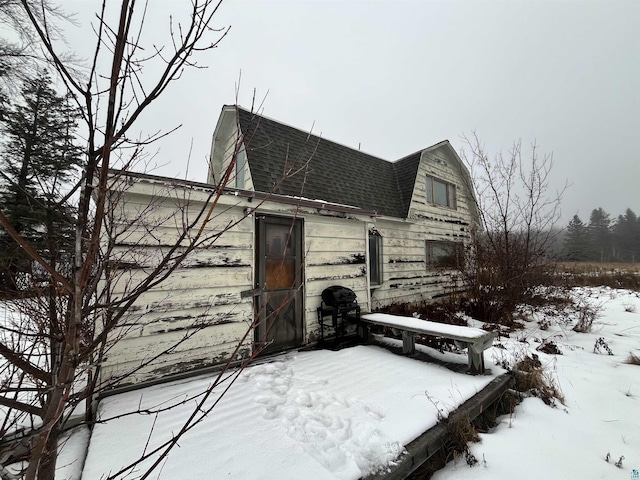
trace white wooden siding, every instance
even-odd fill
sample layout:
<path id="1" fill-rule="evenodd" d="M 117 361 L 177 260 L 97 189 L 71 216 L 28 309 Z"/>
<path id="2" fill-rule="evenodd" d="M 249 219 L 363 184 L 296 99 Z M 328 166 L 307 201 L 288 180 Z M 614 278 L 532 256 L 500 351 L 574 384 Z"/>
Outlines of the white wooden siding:
<path id="1" fill-rule="evenodd" d="M 372 300 L 373 308 L 394 303 L 418 303 L 424 301 L 429 302 L 461 286 L 459 275 L 454 271 L 446 271 L 429 268 L 426 262 L 425 240 L 438 240 L 458 242 L 465 242 L 469 241 L 473 215 L 473 198 L 459 161 L 451 152 L 448 146 L 444 146 L 434 151 L 426 151 L 422 154 L 418 170 L 407 221 L 402 222 L 379 219 L 373 223 L 383 237 L 383 284 L 373 289 Z M 428 174 L 456 186 L 456 210 L 426 202 L 426 179 Z"/>
<path id="2" fill-rule="evenodd" d="M 213 136 L 211 156 L 211 163 L 216 182 L 220 182 L 236 151 L 240 152 L 243 147 L 236 145 L 242 140 L 241 134 L 238 130 L 237 114 L 234 107 L 223 111 Z M 232 173 L 227 186 L 242 189 L 252 190 L 253 186 L 248 162 L 244 161 L 244 185 L 239 185 L 236 181 L 236 175 L 235 168 Z M 207 182 L 213 183 L 213 177 L 209 175 Z"/>
<path id="3" fill-rule="evenodd" d="M 407 220 L 338 215 L 271 201 L 259 202 L 227 195 L 222 197 L 205 229 L 206 241 L 193 251 L 165 281 L 139 297 L 123 319 L 112 339 L 119 339 L 108 353 L 102 369 L 103 379 L 136 368 L 150 359 L 155 359 L 137 371 L 128 381 L 140 381 L 222 362 L 230 356 L 252 323 L 254 312 L 252 291 L 255 265 L 255 217 L 245 215 L 255 208 L 260 215 L 296 216 L 304 220 L 304 315 L 306 342 L 317 340 L 319 333 L 316 308 L 320 305 L 322 290 L 334 284 L 353 289 L 364 312 L 391 303 L 430 301 L 460 284 L 454 272 L 427 268 L 425 240 L 465 241 L 469 238 L 473 213 L 472 196 L 448 147 L 423 152 Z M 148 271 L 156 266 L 179 237 L 184 225 L 194 224 L 189 233 L 194 236 L 203 220 L 193 221 L 210 197 L 210 190 L 205 186 L 174 185 L 158 180 L 122 182 L 117 188 L 126 192 L 111 225 L 120 231 L 111 254 L 113 298 L 123 298 L 132 283 L 143 279 Z M 457 210 L 427 203 L 425 187 L 427 174 L 456 185 Z M 368 232 L 374 226 L 382 236 L 382 284 L 369 289 L 368 270 Z M 238 355 L 250 355 L 253 336 L 250 332 Z M 168 348 L 176 341 L 180 345 L 174 349 Z"/>
<path id="4" fill-rule="evenodd" d="M 305 245 L 305 317 L 307 337 L 308 341 L 316 340 L 319 335 L 319 325 L 317 319 L 317 308 L 320 304 L 322 291 L 326 288 L 333 285 L 341 285 L 351 289 L 355 292 L 363 309 L 368 310 L 367 274 L 366 257 L 367 242 L 363 221 L 356 219 L 346 219 L 315 215 L 304 215 Z"/>
<path id="5" fill-rule="evenodd" d="M 181 264 L 166 280 L 140 296 L 110 336 L 113 345 L 107 353 L 101 372 L 103 380 L 135 369 L 135 374 L 126 380 L 125 384 L 219 363 L 230 356 L 253 321 L 253 306 L 251 297 L 244 297 L 242 292 L 252 289 L 254 224 L 252 218 L 245 218 L 242 206 L 221 202 L 216 208 L 204 230 L 205 242 L 193 250 Z M 184 251 L 190 237 L 196 234 L 202 221 L 194 221 L 205 205 L 201 200 L 209 198 L 207 192 L 188 192 L 178 187 L 164 188 L 160 185 L 131 183 L 122 199 L 116 220 L 110 223 L 118 233 L 110 258 L 112 298 L 116 301 L 127 296 L 135 286 L 155 268 L 184 231 L 183 226 L 193 224 L 182 247 L 175 250 L 178 254 Z M 252 336 L 248 336 L 246 344 L 241 346 L 240 355 L 250 354 Z"/>
<path id="6" fill-rule="evenodd" d="M 133 383 L 158 378 L 163 376 L 218 364 L 227 359 L 235 350 L 247 330 L 248 326 L 241 321 L 204 328 L 167 332 L 162 334 L 120 339 L 106 352 L 106 361 L 102 364 L 102 380 L 112 378 L 125 372 L 136 371 L 125 383 Z M 240 345 L 239 357 L 248 355 L 251 348 L 250 344 Z"/>

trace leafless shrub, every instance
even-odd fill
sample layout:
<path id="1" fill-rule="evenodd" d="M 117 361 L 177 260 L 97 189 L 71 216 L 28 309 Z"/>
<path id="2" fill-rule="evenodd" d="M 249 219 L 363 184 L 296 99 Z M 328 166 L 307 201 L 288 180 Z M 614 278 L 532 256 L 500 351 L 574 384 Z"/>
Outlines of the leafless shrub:
<path id="1" fill-rule="evenodd" d="M 563 405 L 565 400 L 563 395 L 548 369 L 544 368 L 537 355 L 527 356 L 516 365 L 514 369 L 515 389 L 520 392 L 537 397 L 543 400 L 545 404 L 552 406 L 556 406 L 558 401 Z"/>
<path id="2" fill-rule="evenodd" d="M 447 427 L 448 441 L 448 447 L 453 452 L 454 458 L 461 455 L 470 467 L 474 466 L 479 462 L 469 447 L 470 442 L 476 443 L 481 441 L 479 434 L 470 420 L 469 416 L 454 413 L 448 417 L 445 421 Z"/>
<path id="3" fill-rule="evenodd" d="M 209 248 L 231 224 L 214 230 L 211 221 L 218 211 L 218 203 L 233 172 L 242 137 L 231 150 L 229 166 L 216 184 L 202 193 L 198 205 L 194 206 L 188 194 L 176 199 L 174 237 L 154 250 L 159 255 L 135 271 L 125 265 L 131 258 L 119 257 L 114 250 L 128 243 L 116 239 L 124 231 L 137 227 L 148 244 L 157 241 L 154 231 L 158 224 L 135 223 L 149 213 L 146 208 L 131 215 L 138 218 L 122 218 L 118 209 L 118 182 L 131 181 L 129 171 L 134 165 L 145 161 L 144 147 L 167 134 L 160 132 L 138 137 L 138 121 L 188 67 L 199 67 L 196 56 L 215 48 L 226 34 L 227 29 L 217 30 L 212 25 L 221 2 L 214 0 L 194 0 L 187 3 L 188 14 L 183 22 L 167 15 L 165 44 L 144 45 L 147 8 L 130 0 L 119 2 L 115 20 L 107 14 L 106 1 L 94 18 L 95 46 L 87 68 L 81 76 L 60 52 L 65 46 L 60 45 L 48 1 L 13 0 L 7 4 L 17 12 L 41 50 L 54 67 L 62 85 L 68 90 L 72 103 L 81 108 L 85 145 L 81 179 L 69 187 L 70 192 L 59 204 L 72 207 L 75 213 L 74 251 L 67 264 L 61 266 L 49 260 L 28 241 L 0 210 L 0 225 L 42 271 L 45 280 L 38 294 L 22 300 L 19 306 L 21 315 L 10 325 L 0 325 L 0 355 L 3 359 L 0 405 L 11 412 L 1 426 L 4 431 L 25 423 L 29 424 L 26 441 L 30 449 L 23 477 L 27 479 L 52 480 L 55 476 L 57 444 L 74 408 L 86 399 L 91 399 L 99 388 L 96 372 L 109 349 L 133 326 L 121 324 L 141 296 L 165 280 L 198 248 Z M 164 456 L 210 411 L 198 400 L 191 416 L 171 438 L 144 457 L 154 457 L 148 470 L 135 472 L 145 479 L 161 466 Z M 206 321 L 196 320 L 175 343 L 157 356 L 174 350 L 206 325 Z M 257 325 L 251 320 L 230 359 L 236 360 L 241 349 Z M 201 398 L 205 401 L 229 371 L 229 362 Z M 275 315 L 268 314 L 258 321 L 268 329 Z M 144 240 L 129 240 L 131 249 L 144 246 Z M 140 458 L 124 472 L 135 469 Z"/>
<path id="4" fill-rule="evenodd" d="M 546 331 L 551 325 L 551 323 L 549 319 L 545 318 L 541 320 L 538 323 L 540 330 Z"/>
<path id="5" fill-rule="evenodd" d="M 507 155 L 498 154 L 491 160 L 475 132 L 471 137 L 463 137 L 466 146 L 461 155 L 470 170 L 477 195 L 477 207 L 482 224 L 479 228 L 472 231 L 472 243 L 468 250 L 462 278 L 470 285 L 471 309 L 474 315 L 486 321 L 511 325 L 514 320 L 513 315 L 518 305 L 532 301 L 536 295 L 536 289 L 541 285 L 550 285 L 549 278 L 554 269 L 549 253 L 555 243 L 559 230 L 554 228 L 560 217 L 559 205 L 564 189 L 552 194 L 550 187 L 550 178 L 553 162 L 552 155 L 539 156 L 537 145 L 532 145 L 530 157 L 524 159 L 520 142 L 516 142 Z"/>
<path id="6" fill-rule="evenodd" d="M 482 441 L 479 435 L 467 414 L 456 412 L 446 415 L 439 402 L 435 400 L 426 393 L 426 396 L 429 401 L 436 409 L 436 415 L 439 423 L 446 426 L 446 438 L 443 450 L 447 453 L 444 457 L 434 459 L 436 463 L 447 462 L 452 458 L 456 459 L 460 455 L 464 456 L 466 462 L 469 466 L 473 466 L 477 464 L 478 460 L 469 448 L 469 443 Z M 424 469 L 431 469 L 427 465 Z"/>
<path id="7" fill-rule="evenodd" d="M 602 351 L 600 350 L 604 350 L 608 353 L 607 354 L 611 356 L 614 355 L 611 349 L 608 344 L 603 337 L 600 337 L 595 340 L 593 352 L 595 353 L 599 353 Z"/>
<path id="8" fill-rule="evenodd" d="M 435 400 L 426 395 L 430 402 L 436 407 L 438 420 L 441 424 L 446 425 L 448 438 L 443 448 L 439 450 L 434 454 L 409 477 L 410 480 L 421 480 L 430 478 L 437 471 L 441 469 L 450 461 L 462 457 L 469 466 L 474 466 L 481 462 L 486 464 L 486 459 L 479 460 L 473 453 L 469 447 L 469 443 L 481 442 L 480 433 L 495 427 L 497 418 L 503 415 L 511 415 L 522 398 L 512 391 L 507 391 L 493 404 L 482 412 L 479 416 L 472 420 L 466 415 L 453 413 L 447 419 Z"/>
<path id="9" fill-rule="evenodd" d="M 578 319 L 573 329 L 573 331 L 581 333 L 589 333 L 592 329 L 593 323 L 598 317 L 600 313 L 601 307 L 580 299 L 575 305 L 574 308 L 577 315 Z"/>

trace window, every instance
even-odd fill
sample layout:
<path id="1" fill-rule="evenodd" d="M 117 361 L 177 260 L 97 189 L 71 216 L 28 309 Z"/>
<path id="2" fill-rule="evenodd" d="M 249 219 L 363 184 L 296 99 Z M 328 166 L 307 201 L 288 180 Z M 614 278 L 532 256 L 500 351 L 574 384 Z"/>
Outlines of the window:
<path id="1" fill-rule="evenodd" d="M 445 268 L 454 269 L 462 266 L 464 259 L 464 253 L 463 244 L 458 242 L 444 241 L 426 241 L 426 258 L 427 268 Z"/>
<path id="2" fill-rule="evenodd" d="M 236 188 L 243 189 L 245 188 L 245 174 L 246 154 L 244 149 L 238 153 L 236 157 L 235 172 L 235 184 Z"/>
<path id="3" fill-rule="evenodd" d="M 373 230 L 369 232 L 368 242 L 369 254 L 369 269 L 370 285 L 380 285 L 382 282 L 382 236 L 376 231 Z"/>
<path id="4" fill-rule="evenodd" d="M 455 185 L 443 181 L 431 176 L 427 176 L 426 183 L 426 193 L 427 201 L 434 204 L 447 207 L 452 209 L 456 209 L 456 189 Z"/>

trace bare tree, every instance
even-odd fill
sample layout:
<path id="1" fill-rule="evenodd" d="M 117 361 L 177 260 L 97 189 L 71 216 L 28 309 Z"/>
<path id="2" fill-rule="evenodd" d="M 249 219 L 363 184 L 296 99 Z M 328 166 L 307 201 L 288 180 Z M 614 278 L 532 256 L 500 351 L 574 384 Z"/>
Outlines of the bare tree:
<path id="1" fill-rule="evenodd" d="M 191 183 L 177 181 L 165 182 L 144 204 L 130 205 L 124 198 L 132 181 L 140 180 L 140 175 L 121 170 L 112 170 L 108 177 L 108 197 L 105 203 L 104 224 L 98 257 L 91 278 L 92 286 L 83 306 L 82 325 L 79 329 L 82 352 L 69 395 L 65 399 L 56 428 L 49 431 L 51 445 L 43 452 L 46 456 L 55 454 L 53 439 L 62 431 L 74 408 L 85 399 L 94 400 L 94 395 L 125 382 L 161 357 L 172 353 L 196 337 L 198 333 L 214 324 L 216 319 L 206 313 L 189 324 L 182 335 L 163 350 L 141 359 L 132 367 L 103 377 L 98 374 L 102 360 L 128 333 L 145 325 L 144 316 L 130 312 L 138 299 L 162 283 L 193 254 L 208 250 L 224 235 L 252 214 L 263 202 L 252 202 L 253 208 L 231 221 L 225 214 L 229 206 L 219 204 L 225 186 L 232 177 L 239 148 L 250 146 L 251 139 L 240 135 L 234 143 L 229 165 L 217 185 L 205 188 L 199 183 L 193 194 Z M 68 294 L 52 295 L 46 292 L 14 302 L 22 310 L 9 327 L 0 329 L 8 349 L 3 373 L 10 381 L 0 390 L 2 406 L 11 407 L 2 431 L 12 431 L 19 425 L 28 427 L 30 436 L 39 434 L 48 392 L 52 385 L 47 379 L 61 361 L 61 353 L 49 350 L 62 347 L 51 339 L 53 331 L 64 331 L 64 327 L 58 327 L 60 317 L 68 312 Z M 273 311 L 258 312 L 245 322 L 244 333 L 207 389 L 194 398 L 182 399 L 159 410 L 165 410 L 196 402 L 192 412 L 180 430 L 153 449 L 144 452 L 131 464 L 114 473 L 110 478 L 124 478 L 135 468 L 142 479 L 157 468 L 182 437 L 206 417 L 219 401 L 218 393 L 224 394 L 233 384 L 244 367 L 268 346 L 267 336 L 280 312 L 292 297 L 287 297 Z M 38 377 L 21 362 L 21 358 L 40 368 L 44 375 Z M 301 171 L 299 166 L 283 173 L 282 181 Z M 264 325 L 265 334 L 259 339 L 254 339 L 253 333 Z M 140 472 L 138 465 L 143 462 L 148 470 Z M 130 414 L 140 413 L 134 405 Z M 210 397 L 215 394 L 218 400 L 211 402 Z M 159 411 L 144 411 L 149 416 Z M 294 207 L 293 225 L 297 215 Z"/>
<path id="2" fill-rule="evenodd" d="M 555 243 L 559 230 L 554 228 L 560 219 L 560 202 L 567 185 L 555 192 L 551 190 L 552 154 L 540 156 L 538 146 L 533 143 L 528 159 L 523 155 L 521 143 L 516 141 L 506 156 L 499 152 L 492 160 L 477 135 L 473 133 L 471 137 L 462 137 L 466 146 L 461 156 L 469 168 L 477 194 L 477 203 L 482 226 L 473 233 L 470 262 L 466 262 L 465 278 L 471 286 L 473 300 L 483 316 L 489 321 L 512 323 L 512 315 L 518 304 L 531 300 L 536 294 L 535 290 L 544 280 L 552 259 L 550 251 Z"/>
<path id="3" fill-rule="evenodd" d="M 18 413 L 9 423 L 24 415 L 34 418 L 25 478 L 54 479 L 57 442 L 65 422 L 74 406 L 90 395 L 95 387 L 95 376 L 80 388 L 78 381 L 88 366 L 97 361 L 112 340 L 112 334 L 127 311 L 140 295 L 168 277 L 193 250 L 216 239 L 204 233 L 223 190 L 230 177 L 237 152 L 231 152 L 232 160 L 225 176 L 201 204 L 199 211 L 191 214 L 178 231 L 175 243 L 141 278 L 132 279 L 125 292 L 114 299 L 110 288 L 114 280 L 111 259 L 113 240 L 104 240 L 117 232 L 109 232 L 108 220 L 116 213 L 113 192 L 119 179 L 110 169 L 116 164 L 125 170 L 140 160 L 144 146 L 162 136 L 157 134 L 141 139 L 134 139 L 130 132 L 139 118 L 188 67 L 197 67 L 196 54 L 216 47 L 229 30 L 215 30 L 211 24 L 221 2 L 209 0 L 192 0 L 188 20 L 182 24 L 168 22 L 168 46 L 143 48 L 139 43 L 145 23 L 146 5 L 138 9 L 135 0 L 122 0 L 116 23 L 108 23 L 106 0 L 97 16 L 95 51 L 86 76 L 79 76 L 58 51 L 59 42 L 49 14 L 40 3 L 21 0 L 22 15 L 29 23 L 47 56 L 82 112 L 87 144 L 81 179 L 59 203 L 63 206 L 75 202 L 75 249 L 70 268 L 52 264 L 22 237 L 6 216 L 0 211 L 0 225 L 33 260 L 48 278 L 47 295 L 23 299 L 21 306 L 30 315 L 17 317 L 28 324 L 10 323 L 0 339 L 0 353 L 4 358 L 0 406 Z M 150 61 L 161 66 L 153 79 L 141 74 Z"/>
<path id="4" fill-rule="evenodd" d="M 33 15 L 40 23 L 48 23 L 51 39 L 63 40 L 62 30 L 58 27 L 61 21 L 73 23 L 74 17 L 67 14 L 59 7 L 49 0 L 0 0 L 0 24 L 11 34 L 0 38 L 0 85 L 9 90 L 16 90 L 24 79 L 33 77 L 37 70 L 47 64 L 47 58 L 40 49 L 41 43 L 30 19 L 24 12 L 23 3 L 28 5 Z M 71 56 L 65 54 L 63 58 L 68 62 L 72 60 Z"/>

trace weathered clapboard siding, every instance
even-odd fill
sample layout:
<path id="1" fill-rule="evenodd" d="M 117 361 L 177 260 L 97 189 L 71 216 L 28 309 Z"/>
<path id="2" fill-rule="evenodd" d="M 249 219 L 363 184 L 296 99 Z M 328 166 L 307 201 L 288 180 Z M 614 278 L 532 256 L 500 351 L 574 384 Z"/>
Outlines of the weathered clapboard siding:
<path id="1" fill-rule="evenodd" d="M 305 215 L 305 317 L 307 336 L 308 340 L 317 339 L 319 328 L 316 309 L 320 304 L 322 291 L 331 285 L 342 285 L 352 289 L 356 294 L 360 303 L 364 309 L 368 309 L 367 273 L 366 258 L 367 241 L 365 225 L 362 220 L 337 218 L 314 215 Z"/>
<path id="2" fill-rule="evenodd" d="M 127 312 L 131 314 L 140 312 L 147 313 L 157 310 L 174 310 L 179 311 L 190 308 L 197 307 L 201 307 L 208 308 L 212 305 L 227 305 L 232 306 L 241 302 L 241 296 L 240 291 L 230 291 L 225 287 L 212 288 L 207 286 L 205 282 L 198 288 L 192 289 L 186 292 L 175 290 L 165 290 L 153 289 L 144 293 L 139 299 Z"/>
<path id="3" fill-rule="evenodd" d="M 164 246 L 173 246 L 179 240 L 180 236 L 184 236 L 183 244 L 198 233 L 211 204 L 200 202 L 194 202 L 188 206 L 175 206 L 170 200 L 158 204 L 155 208 L 141 216 L 131 212 L 120 214 L 112 223 L 117 233 L 116 242 L 123 245 L 136 245 L 142 243 Z M 208 220 L 203 232 L 203 239 L 216 242 L 216 236 L 223 232 L 233 234 L 251 233 L 253 229 L 250 221 L 247 220 L 240 209 L 222 205 L 218 205 Z M 236 241 L 227 243 L 235 245 Z M 128 197 L 124 201 L 129 202 Z"/>
<path id="4" fill-rule="evenodd" d="M 235 308 L 229 309 L 227 305 L 210 304 L 191 307 L 187 305 L 181 310 L 176 310 L 172 308 L 158 308 L 147 311 L 142 310 L 130 313 L 124 321 L 119 323 L 118 330 L 113 333 L 119 338 L 123 335 L 130 337 L 160 334 L 171 331 L 179 331 L 196 327 L 209 326 L 237 322 L 252 322 L 252 304 L 250 300 L 243 299 L 238 301 Z"/>
<path id="5" fill-rule="evenodd" d="M 305 341 L 310 342 L 318 338 L 317 311 L 323 290 L 333 285 L 341 285 L 353 289 L 364 312 L 389 303 L 431 301 L 461 286 L 460 279 L 454 271 L 433 269 L 427 262 L 426 240 L 467 242 L 477 214 L 468 173 L 448 142 L 443 142 L 406 158 L 392 180 L 402 182 L 416 175 L 411 189 L 406 182 L 397 191 L 402 201 L 393 207 L 393 187 L 381 197 L 389 208 L 354 197 L 347 206 L 338 198 L 327 204 L 320 189 L 314 193 L 319 200 L 299 199 L 289 192 L 285 195 L 270 194 L 269 169 L 273 166 L 267 159 L 253 177 L 257 183 L 268 181 L 256 192 L 229 189 L 223 194 L 203 230 L 203 240 L 165 281 L 139 297 L 112 335 L 121 339 L 113 347 L 102 367 L 104 376 L 134 368 L 153 357 L 153 362 L 139 370 L 130 381 L 138 381 L 219 363 L 230 356 L 251 325 L 255 315 L 256 235 L 256 218 L 264 215 L 303 219 L 303 300 Z M 182 236 L 185 242 L 174 251 L 178 255 L 199 230 L 216 194 L 213 186 L 147 176 L 131 175 L 116 181 L 114 201 L 120 196 L 125 201 L 116 205 L 111 223 L 119 232 L 110 256 L 113 297 L 126 298 L 127 289 L 160 263 Z M 237 117 L 232 109 L 224 107 L 214 137 L 209 184 L 219 183 L 239 140 Z M 456 209 L 430 204 L 426 196 L 427 174 L 456 186 Z M 382 281 L 380 285 L 369 285 L 369 233 L 373 228 L 382 236 Z M 242 183 L 235 180 L 235 168 L 228 186 L 249 190 L 255 189 L 247 160 Z M 238 355 L 250 355 L 254 335 L 250 331 Z M 265 136 L 260 149 L 267 149 L 275 143 Z M 350 158 L 359 166 L 360 155 Z M 403 218 L 380 215 L 380 211 Z"/>
<path id="6" fill-rule="evenodd" d="M 252 262 L 251 247 L 242 244 L 236 245 L 218 245 L 214 244 L 205 249 L 197 249 L 190 253 L 181 263 L 181 269 L 194 269 L 210 267 L 242 267 L 251 266 Z M 112 268 L 119 269 L 149 269 L 158 265 L 164 256 L 162 249 L 152 245 L 137 246 L 135 249 L 122 245 L 115 246 L 110 257 Z M 184 253 L 185 248 L 178 248 L 173 256 L 176 257 Z M 225 237 L 224 242 L 230 239 Z"/>
<path id="7" fill-rule="evenodd" d="M 208 288 L 225 287 L 232 291 L 237 288 L 244 289 L 251 284 L 252 272 L 250 267 L 212 267 L 197 269 L 183 269 L 179 268 L 172 272 L 169 279 L 154 287 L 154 291 L 165 291 L 188 290 L 201 287 L 205 283 Z M 143 269 L 133 269 L 124 272 L 112 281 L 113 295 L 119 296 L 132 290 L 132 285 L 139 285 L 148 275 Z"/>
<path id="8" fill-rule="evenodd" d="M 135 382 L 154 378 L 162 374 L 189 370 L 218 363 L 229 356 L 253 321 L 253 299 L 243 297 L 242 292 L 252 289 L 254 256 L 254 223 L 232 199 L 224 198 L 216 207 L 203 231 L 204 239 L 163 282 L 141 295 L 127 312 L 109 338 L 114 342 L 102 365 L 102 379 L 136 369 L 135 375 L 124 382 Z M 190 227 L 181 246 L 174 251 L 174 257 L 184 251 L 191 238 L 197 234 L 204 217 L 201 213 L 208 210 L 212 190 L 201 187 L 191 191 L 184 185 L 172 185 L 168 189 L 166 182 L 149 180 L 127 183 L 111 225 L 117 233 L 110 258 L 112 299 L 122 299 L 157 266 L 184 232 L 186 225 Z M 243 356 L 250 353 L 250 343 L 242 347 Z M 138 370 L 140 364 L 152 362 Z"/>
<path id="9" fill-rule="evenodd" d="M 238 346 L 247 329 L 246 324 L 236 323 L 182 332 L 173 332 L 162 335 L 140 337 L 135 339 L 127 338 L 117 341 L 106 354 L 107 360 L 102 364 L 101 375 L 104 380 L 134 371 L 134 375 L 129 375 L 119 385 L 124 385 L 161 377 L 167 375 L 218 364 L 229 358 Z M 248 343 L 239 346 L 238 356 L 242 358 L 250 354 L 251 347 Z"/>
<path id="10" fill-rule="evenodd" d="M 379 220 L 374 223 L 383 238 L 383 284 L 376 287 L 372 295 L 373 307 L 394 303 L 429 301 L 461 286 L 460 278 L 455 271 L 444 271 L 431 268 L 427 263 L 426 240 L 439 240 L 459 242 L 467 242 L 475 215 L 473 193 L 469 190 L 470 180 L 456 155 L 446 146 L 422 153 L 412 197 L 407 222 L 399 222 Z M 427 202 L 426 191 L 426 179 L 428 174 L 456 186 L 456 210 Z"/>
<path id="11" fill-rule="evenodd" d="M 246 142 L 250 143 L 250 139 L 245 139 L 241 138 L 237 125 L 230 116 L 222 116 L 220 118 L 214 132 L 212 145 L 210 169 L 207 181 L 209 184 L 220 183 L 227 169 L 235 154 L 239 154 L 244 150 Z M 236 176 L 235 167 L 229 179 L 228 186 L 251 190 L 253 187 L 249 165 L 245 161 L 244 168 L 244 184 L 241 185 Z"/>
<path id="12" fill-rule="evenodd" d="M 177 352 L 183 352 L 192 348 L 197 348 L 220 343 L 238 342 L 246 332 L 248 326 L 241 322 L 234 322 L 209 327 L 170 331 L 160 335 L 147 335 L 140 337 L 125 337 L 120 339 L 111 346 L 107 353 L 107 360 L 112 357 L 135 358 L 151 358 L 172 347 Z"/>

